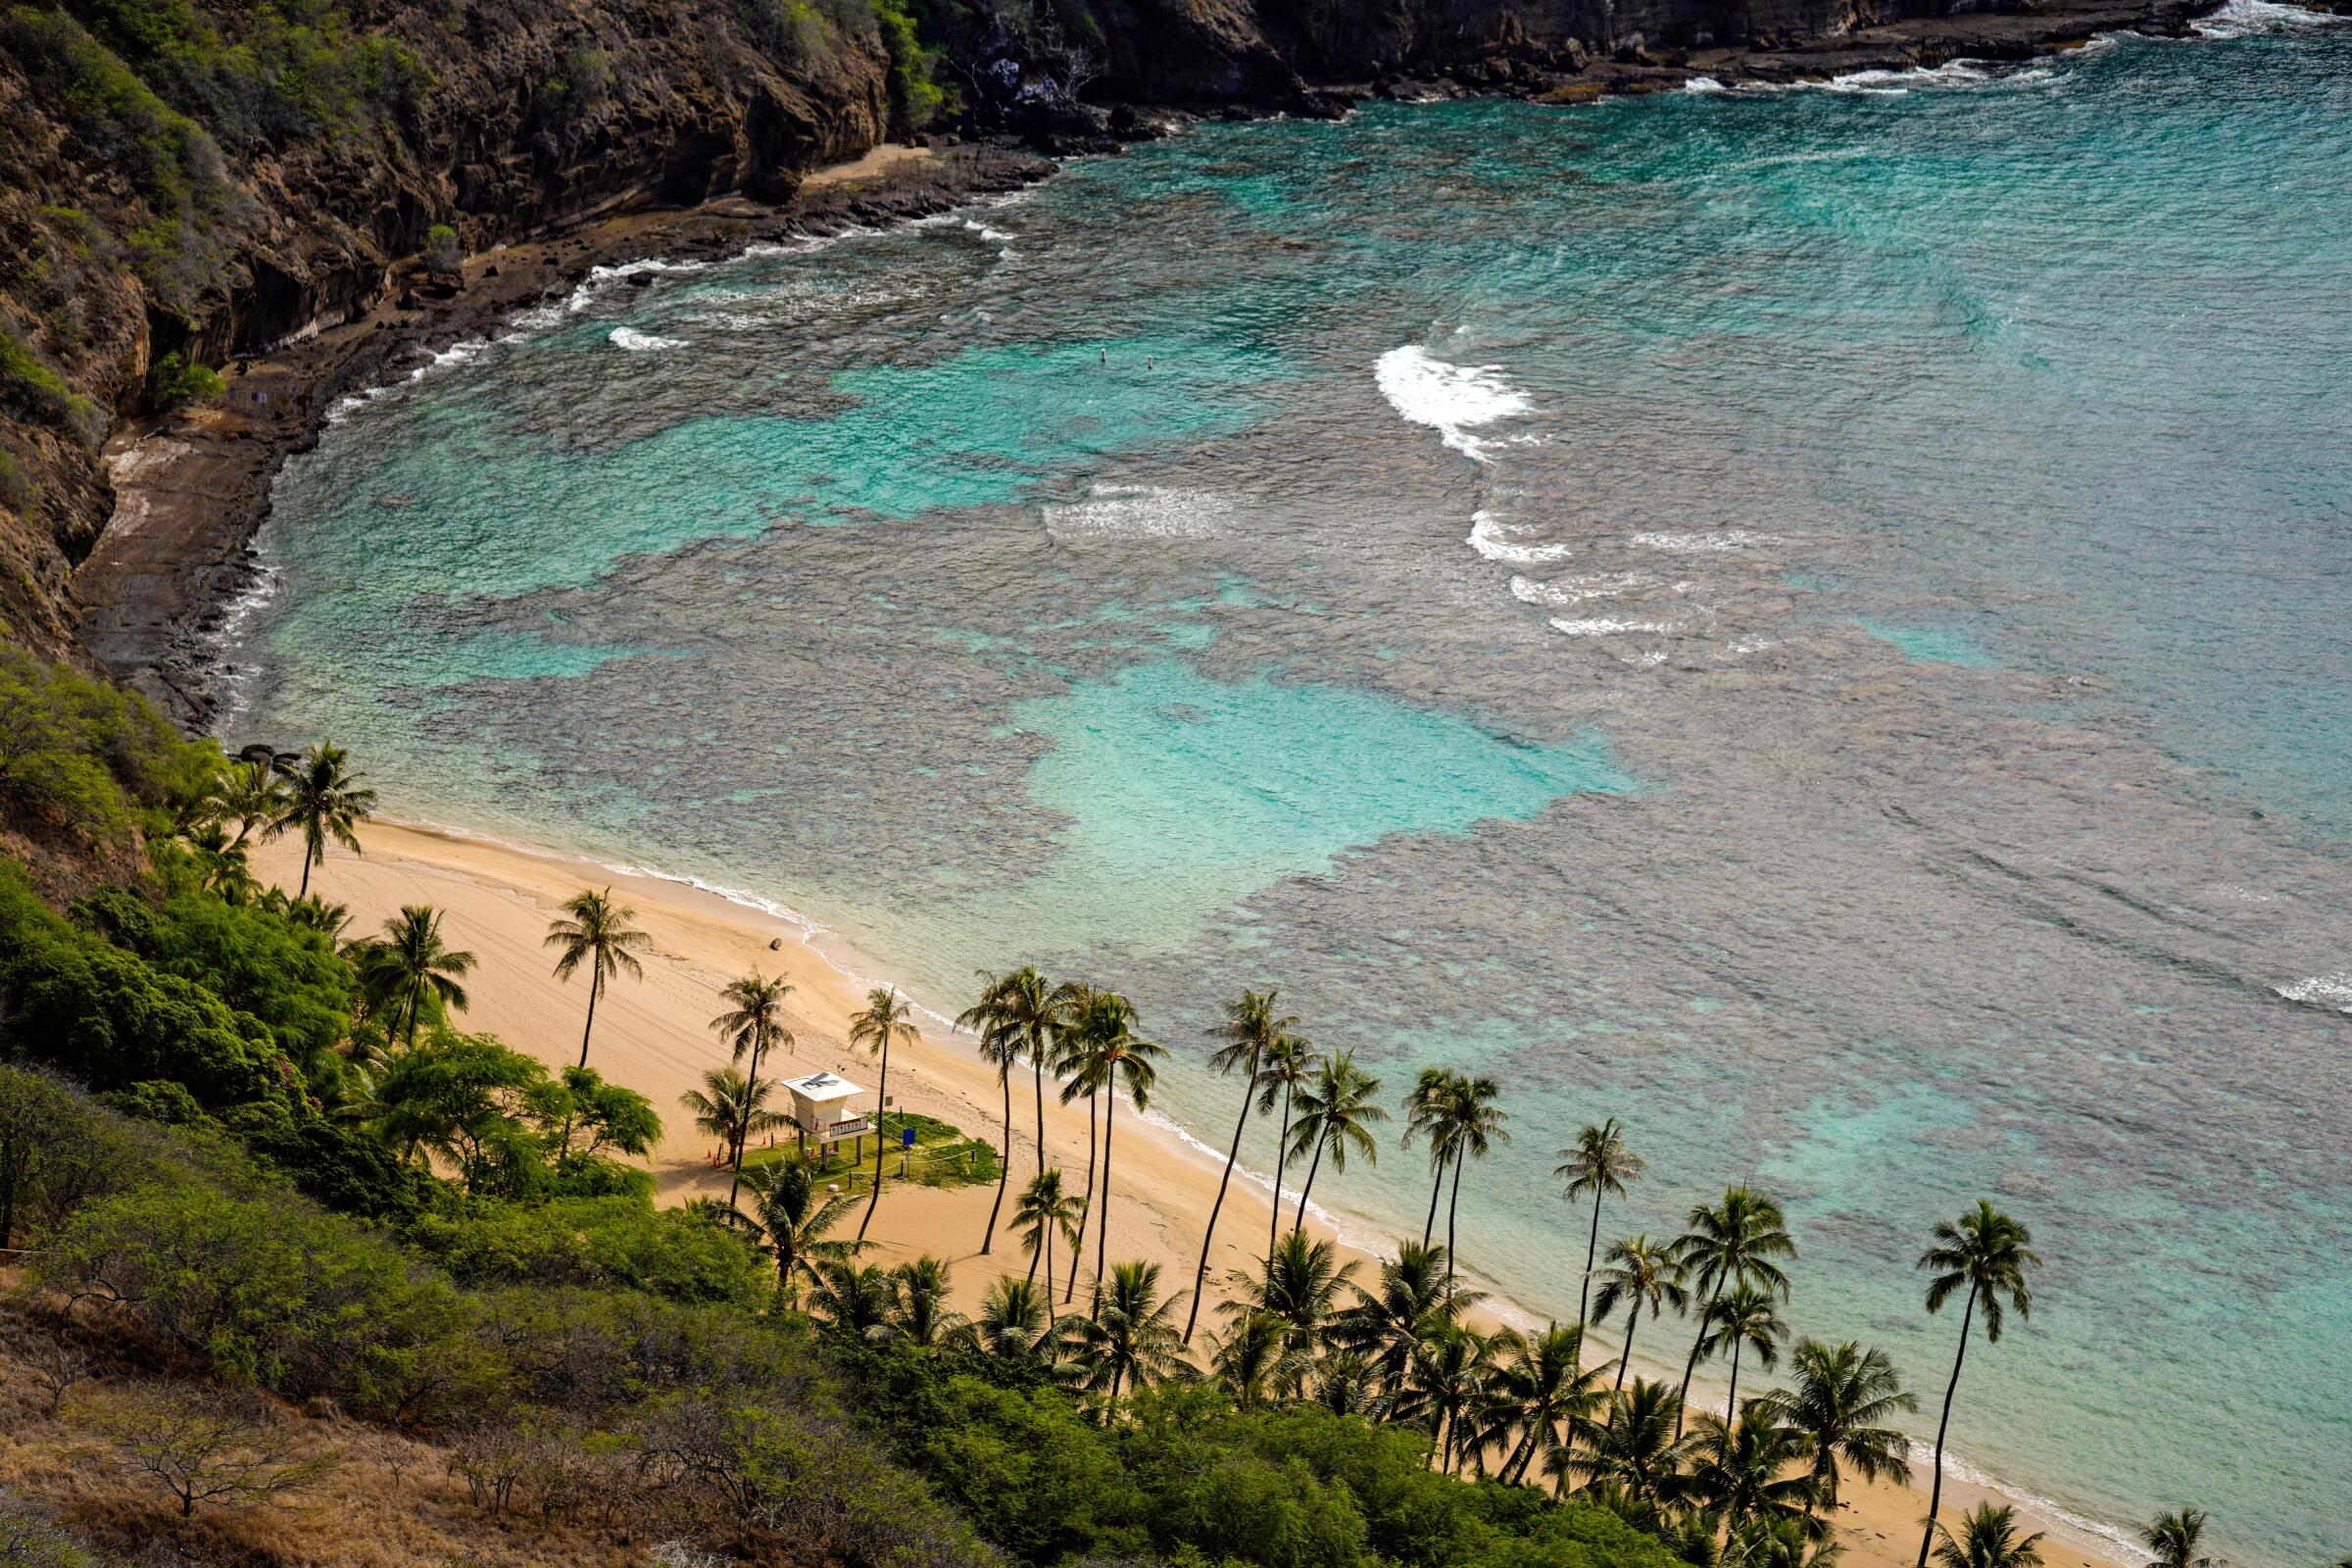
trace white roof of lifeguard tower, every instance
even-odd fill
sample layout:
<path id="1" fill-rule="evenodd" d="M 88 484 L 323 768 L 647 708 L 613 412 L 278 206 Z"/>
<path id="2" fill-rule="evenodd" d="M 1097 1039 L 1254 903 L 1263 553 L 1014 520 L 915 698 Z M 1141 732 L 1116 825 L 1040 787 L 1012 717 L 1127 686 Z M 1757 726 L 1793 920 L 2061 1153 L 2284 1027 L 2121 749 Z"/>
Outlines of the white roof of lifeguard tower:
<path id="1" fill-rule="evenodd" d="M 785 1081 L 784 1087 L 796 1095 L 812 1102 L 821 1102 L 847 1098 L 862 1092 L 860 1087 L 830 1072 L 820 1071 L 802 1078 Z"/>

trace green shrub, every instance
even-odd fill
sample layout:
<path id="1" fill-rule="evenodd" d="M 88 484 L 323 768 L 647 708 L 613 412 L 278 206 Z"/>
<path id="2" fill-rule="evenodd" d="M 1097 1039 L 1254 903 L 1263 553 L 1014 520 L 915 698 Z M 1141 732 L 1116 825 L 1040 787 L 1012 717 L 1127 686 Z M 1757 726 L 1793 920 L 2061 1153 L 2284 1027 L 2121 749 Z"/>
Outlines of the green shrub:
<path id="1" fill-rule="evenodd" d="M 261 1020 L 232 1010 L 195 982 L 163 972 L 94 933 L 76 929 L 38 902 L 20 867 L 0 863 L 0 1056 L 54 1065 L 99 1090 L 124 1089 L 152 1080 L 174 1080 L 209 1109 L 300 1092 L 300 1074 L 276 1048 Z"/>
<path id="2" fill-rule="evenodd" d="M 421 253 L 428 264 L 436 270 L 446 271 L 455 270 L 462 265 L 464 253 L 458 242 L 457 232 L 450 224 L 437 223 L 430 226 L 425 233 Z"/>
<path id="3" fill-rule="evenodd" d="M 219 401 L 224 390 L 223 381 L 217 371 L 201 364 L 187 362 L 177 351 L 165 356 L 152 367 L 149 379 L 150 395 L 160 408 L 175 408 L 192 402 L 211 403 Z"/>
<path id="4" fill-rule="evenodd" d="M 893 132 L 902 135 L 924 128 L 936 121 L 948 105 L 948 91 L 934 79 L 940 52 L 925 46 L 920 40 L 915 20 L 906 8 L 904 0 L 875 0 L 875 15 L 890 63 L 888 86 Z"/>
<path id="5" fill-rule="evenodd" d="M 161 826 L 169 807 L 197 791 L 220 763 L 216 745 L 182 741 L 146 700 L 12 649 L 0 648 L 0 824 L 35 835 L 62 832 L 92 842 L 123 842 L 135 826 Z"/>
<path id="6" fill-rule="evenodd" d="M 68 430 L 82 445 L 94 449 L 104 437 L 108 418 L 97 407 L 70 390 L 62 375 L 5 327 L 0 327 L 0 402 Z"/>
<path id="7" fill-rule="evenodd" d="M 295 1398 L 325 1394 L 358 1410 L 395 1411 L 415 1396 L 425 1346 L 454 1337 L 470 1321 L 466 1303 L 445 1282 L 418 1272 L 384 1239 L 288 1196 L 232 1197 L 189 1183 L 168 1181 L 86 1204 L 36 1262 L 36 1276 L 46 1287 L 136 1307 L 163 1335 L 211 1362 L 220 1373 Z"/>
<path id="8" fill-rule="evenodd" d="M 655 1208 L 644 1197 L 559 1198 L 536 1205 L 476 1198 L 450 1213 L 423 1215 L 409 1231 L 412 1241 L 464 1284 L 579 1286 L 641 1291 L 680 1302 L 759 1303 L 773 1292 L 772 1269 L 746 1241 L 693 1212 Z"/>

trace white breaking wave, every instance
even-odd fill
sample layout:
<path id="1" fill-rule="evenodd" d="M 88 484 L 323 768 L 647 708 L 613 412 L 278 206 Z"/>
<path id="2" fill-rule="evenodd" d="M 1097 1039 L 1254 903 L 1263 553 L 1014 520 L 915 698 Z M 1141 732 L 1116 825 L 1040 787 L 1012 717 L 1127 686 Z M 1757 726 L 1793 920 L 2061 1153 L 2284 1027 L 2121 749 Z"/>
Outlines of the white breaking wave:
<path id="1" fill-rule="evenodd" d="M 1553 616 L 1548 623 L 1555 629 L 1570 636 L 1592 636 L 1646 632 L 1655 633 L 1671 632 L 1676 629 L 1675 623 L 1597 617 L 1573 619 Z"/>
<path id="2" fill-rule="evenodd" d="M 1655 585 L 1656 579 L 1643 573 L 1625 572 L 1580 575 L 1544 582 L 1515 574 L 1509 583 L 1513 596 L 1524 603 L 1567 609 L 1592 599 L 1615 597 L 1634 589 Z"/>
<path id="3" fill-rule="evenodd" d="M 1486 560 L 1516 564 L 1532 564 L 1564 559 L 1573 553 L 1570 547 L 1564 544 L 1526 546 L 1509 544 L 1500 536 L 1504 527 L 1487 511 L 1481 510 L 1473 513 L 1473 527 L 1465 541 Z"/>
<path id="4" fill-rule="evenodd" d="M 2334 24 L 2346 19 L 2336 15 L 2307 10 L 2298 6 L 2275 3 L 2271 0 L 2230 0 L 2214 13 L 2189 24 L 2198 34 L 2210 39 L 2230 39 L 2263 34 L 2307 31 Z"/>
<path id="5" fill-rule="evenodd" d="M 622 326 L 613 329 L 609 335 L 609 340 L 617 347 L 630 352 L 649 352 L 689 346 L 686 340 L 668 338 Z"/>
<path id="6" fill-rule="evenodd" d="M 1742 529 L 1730 529 L 1719 533 L 1676 532 L 1643 532 L 1629 536 L 1629 543 L 1637 547 L 1681 553 L 1717 553 L 1739 550 L 1754 545 L 1778 542 L 1777 537 Z"/>
<path id="7" fill-rule="evenodd" d="M 1131 485 L 1096 484 L 1088 502 L 1042 507 L 1047 529 L 1056 538 L 1204 538 L 1221 533 L 1235 511 L 1231 500 L 1211 492 Z"/>
<path id="8" fill-rule="evenodd" d="M 1479 462 L 1487 462 L 1485 444 L 1470 433 L 1474 428 L 1532 412 L 1527 398 L 1498 375 L 1498 367 L 1464 367 L 1435 359 L 1417 345 L 1408 345 L 1384 353 L 1376 364 L 1376 382 L 1382 394 L 1404 419 L 1437 429 L 1447 446 Z"/>
<path id="9" fill-rule="evenodd" d="M 492 346 L 488 339 L 466 339 L 431 355 L 426 362 L 413 368 L 400 380 L 387 382 L 342 397 L 329 407 L 324 416 L 324 424 L 330 428 L 338 424 L 359 409 L 405 386 L 413 384 L 441 369 L 466 363 Z"/>
<path id="10" fill-rule="evenodd" d="M 1728 90 L 1719 79 L 1706 75 L 1697 75 L 1687 80 L 1682 88 L 1684 92 L 1697 94 L 1722 93 Z"/>
<path id="11" fill-rule="evenodd" d="M 2334 1008 L 2352 1014 L 2352 972 L 2311 977 L 2276 988 L 2278 995 L 2292 1002 Z"/>

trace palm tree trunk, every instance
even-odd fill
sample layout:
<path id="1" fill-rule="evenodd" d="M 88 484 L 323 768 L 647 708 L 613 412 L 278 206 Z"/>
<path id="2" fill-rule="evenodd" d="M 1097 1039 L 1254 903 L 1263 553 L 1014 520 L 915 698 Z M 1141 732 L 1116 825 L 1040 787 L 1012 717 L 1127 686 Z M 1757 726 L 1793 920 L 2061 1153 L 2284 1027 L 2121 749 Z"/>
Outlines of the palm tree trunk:
<path id="1" fill-rule="evenodd" d="M 857 1240 L 862 1242 L 877 1207 L 884 1181 L 886 1147 L 882 1121 L 888 1103 L 887 1087 L 889 1041 L 885 1032 L 881 1056 L 880 1084 L 877 1090 L 877 1153 L 874 1186 L 866 1212 L 861 1221 Z"/>
<path id="2" fill-rule="evenodd" d="M 592 984 L 582 1041 L 582 1048 L 578 1067 L 585 1069 L 587 1062 L 595 1010 L 601 988 L 602 969 L 600 957 L 592 958 Z"/>
<path id="3" fill-rule="evenodd" d="M 1452 1293 L 1455 1268 L 1455 1225 L 1458 1203 L 1460 1178 L 1467 1152 L 1467 1148 L 1457 1148 L 1454 1153 L 1451 1192 L 1448 1203 L 1448 1227 L 1446 1282 L 1448 1294 Z"/>
<path id="4" fill-rule="evenodd" d="M 1279 1217 L 1282 1204 L 1282 1180 L 1287 1161 L 1287 1148 L 1291 1111 L 1291 1088 L 1286 1084 L 1283 1104 L 1283 1112 L 1278 1136 L 1276 1168 L 1272 1200 L 1272 1214 L 1270 1220 L 1267 1261 L 1269 1268 L 1279 1234 Z"/>
<path id="5" fill-rule="evenodd" d="M 1318 1136 L 1306 1182 L 1301 1188 L 1295 1216 L 1294 1235 L 1298 1235 L 1302 1226 L 1312 1183 L 1319 1168 L 1320 1155 L 1328 1136 Z"/>
<path id="6" fill-rule="evenodd" d="M 1699 1315 L 1699 1331 L 1693 1342 L 1679 1390 L 1676 1434 L 1677 1441 L 1682 1437 L 1687 1410 L 1689 1391 L 1707 1332 L 1708 1322 L 1715 1304 L 1720 1300 L 1725 1281 L 1719 1278 L 1710 1296 L 1707 1306 Z"/>
<path id="7" fill-rule="evenodd" d="M 1918 1560 L 1919 1568 L 1925 1568 L 1935 1537 L 1936 1516 L 1939 1506 L 1944 1446 L 1950 1413 L 1965 1355 L 1977 1288 L 1973 1283 L 1964 1310 L 1962 1332 L 1939 1421 L 1935 1456 L 1931 1502 Z"/>
<path id="8" fill-rule="evenodd" d="M 1089 1121 L 1089 1148 L 1086 1186 L 1082 1203 L 1077 1234 L 1072 1240 L 1073 1266 L 1065 1297 L 1065 1305 L 1073 1299 L 1078 1266 L 1083 1256 L 1083 1243 L 1088 1225 L 1094 1221 L 1095 1171 L 1098 1149 L 1097 1141 L 1096 1095 L 1090 1093 L 1088 1100 Z"/>
<path id="9" fill-rule="evenodd" d="M 1047 1167 L 1047 1144 L 1042 1084 L 1043 1070 L 1043 1038 L 1032 1030 L 1031 1043 L 1038 1134 L 1037 1142 L 1038 1173 L 1042 1177 Z"/>
<path id="10" fill-rule="evenodd" d="M 1008 1179 L 1011 1149 L 1009 1079 L 1008 1071 L 999 1073 L 1004 1095 L 1004 1146 L 1001 1163 L 1000 1182 L 985 1233 L 981 1254 L 988 1255 L 992 1250 L 994 1229 L 999 1217 Z"/>
<path id="11" fill-rule="evenodd" d="M 307 897 L 308 884 L 314 863 L 318 857 L 317 850 L 306 839 L 305 851 L 298 899 Z"/>
<path id="12" fill-rule="evenodd" d="M 1207 1223 L 1197 1272 L 1192 1303 L 1181 1344 L 1188 1348 L 1196 1326 L 1201 1299 L 1206 1267 L 1221 1207 L 1230 1180 L 1250 1111 L 1251 1082 L 1246 1079 L 1241 1115 L 1237 1122 L 1226 1164 Z"/>
<path id="13" fill-rule="evenodd" d="M 728 1205 L 731 1211 L 736 1207 L 740 1184 L 740 1175 L 750 1129 L 750 1121 L 757 1108 L 757 1076 L 763 1051 L 762 1044 L 756 1038 L 751 1054 L 751 1064 L 746 1080 L 743 1108 L 736 1139 Z"/>
<path id="14" fill-rule="evenodd" d="M 1626 1336 L 1621 1353 L 1619 1369 L 1613 1387 L 1613 1393 L 1622 1390 L 1627 1369 L 1630 1364 L 1631 1353 L 1640 1314 L 1640 1305 L 1638 1299 L 1629 1312 Z"/>
<path id="15" fill-rule="evenodd" d="M 419 1008 L 423 980 L 420 975 L 413 985 L 409 1002 L 404 1043 L 406 1048 L 413 1050 L 414 1040 Z"/>
<path id="16" fill-rule="evenodd" d="M 1731 1367 L 1730 1388 L 1727 1405 L 1727 1424 L 1737 1422 L 1737 1390 L 1743 1340 L 1740 1338 L 1734 1338 L 1734 1357 Z"/>
<path id="17" fill-rule="evenodd" d="M 1116 1093 L 1115 1087 L 1105 1100 L 1102 1153 L 1102 1214 L 1096 1227 L 1098 1246 L 1098 1268 L 1094 1289 L 1093 1313 L 1099 1319 L 1106 1255 L 1108 1208 L 1111 1195 L 1111 1141 L 1115 1112 Z"/>
<path id="18" fill-rule="evenodd" d="M 1600 1220 L 1601 1195 L 1596 1189 L 1593 1212 L 1589 1240 L 1588 1258 L 1580 1296 L 1579 1334 L 1579 1360 L 1581 1364 L 1581 1346 L 1582 1334 L 1587 1325 L 1592 1274 L 1596 1256 L 1597 1235 Z"/>
<path id="19" fill-rule="evenodd" d="M 1052 1238 L 1054 1222 L 1050 1217 L 1047 1221 L 1041 1250 L 1045 1260 L 1047 1312 L 1050 1323 L 1053 1317 L 1052 1299 L 1054 1287 L 1054 1267 L 1052 1255 Z M 1033 1257 L 1033 1273 L 1035 1263 Z"/>
<path id="20" fill-rule="evenodd" d="M 1031 1259 L 1025 1278 L 1028 1283 L 1034 1284 L 1041 1259 L 1050 1250 L 1050 1223 L 1041 1233 L 1038 1247 L 1031 1249 Z M 1052 1292 L 1052 1280 L 1050 1268 L 1048 1278 L 1047 1298 L 1050 1306 Z"/>
<path id="21" fill-rule="evenodd" d="M 1422 1245 L 1427 1248 L 1434 1230 L 1434 1219 L 1445 1184 L 1446 1174 L 1446 1160 L 1442 1157 L 1437 1160 L 1430 1204 L 1426 1218 Z"/>

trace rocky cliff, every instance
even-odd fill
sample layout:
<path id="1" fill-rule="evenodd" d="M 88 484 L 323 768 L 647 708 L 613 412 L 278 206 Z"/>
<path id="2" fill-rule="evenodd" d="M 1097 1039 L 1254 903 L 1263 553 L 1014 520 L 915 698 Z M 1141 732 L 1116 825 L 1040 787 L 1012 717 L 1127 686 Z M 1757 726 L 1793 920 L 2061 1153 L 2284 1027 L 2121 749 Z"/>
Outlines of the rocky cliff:
<path id="1" fill-rule="evenodd" d="M 872 147 L 889 129 L 892 59 L 867 0 L 820 8 L 791 0 L 81 0 L 51 7 L 0 2 L 0 619 L 13 639 L 54 654 L 72 642 L 68 574 L 106 523 L 112 503 L 95 454 L 115 422 L 210 387 L 202 369 L 338 320 L 381 294 L 396 261 L 437 248 L 453 257 L 628 206 L 689 203 L 727 190 L 781 197 L 809 167 Z"/>
<path id="2" fill-rule="evenodd" d="M 926 124 L 1023 133 L 1049 151 L 1102 145 L 1103 116 L 1074 101 L 1330 110 L 1306 82 L 1417 93 L 1433 80 L 1572 102 L 1603 91 L 1673 86 L 1691 73 L 1787 76 L 1968 54 L 2010 56 L 2107 26 L 2178 26 L 2199 0 L 0 0 L 0 636 L 56 657 L 80 648 L 73 571 L 111 521 L 120 539 L 142 525 L 135 511 L 119 518 L 102 453 L 110 437 L 174 405 L 219 398 L 212 368 L 359 318 L 390 293 L 458 285 L 464 256 L 628 210 L 686 206 L 728 191 L 761 203 L 790 197 L 805 172 Z M 253 497 L 221 495 L 221 532 L 232 552 L 255 516 Z"/>

